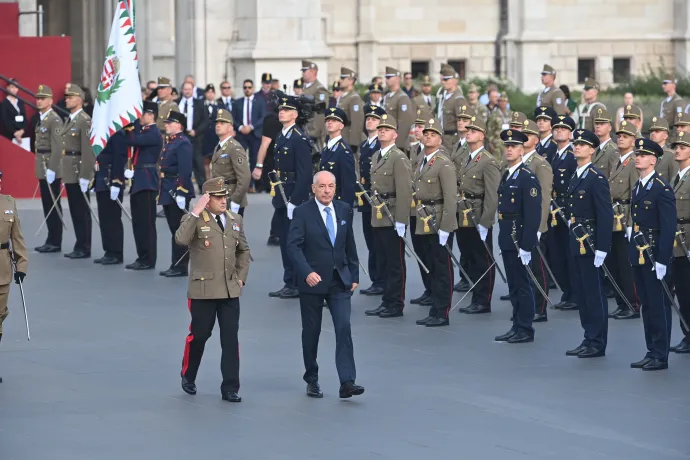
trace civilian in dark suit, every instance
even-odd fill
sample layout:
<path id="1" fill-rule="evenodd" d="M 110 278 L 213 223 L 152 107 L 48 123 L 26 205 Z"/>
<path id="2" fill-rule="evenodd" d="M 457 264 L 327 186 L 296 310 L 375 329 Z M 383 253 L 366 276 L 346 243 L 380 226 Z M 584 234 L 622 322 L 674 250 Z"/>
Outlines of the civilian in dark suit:
<path id="1" fill-rule="evenodd" d="M 315 198 L 295 208 L 288 238 L 288 253 L 294 264 L 297 275 L 302 323 L 302 344 L 305 369 L 304 379 L 307 383 L 307 396 L 319 398 L 323 397 L 318 382 L 317 350 L 321 328 L 324 299 L 331 313 L 336 337 L 336 365 L 341 385 L 339 392 L 341 399 L 363 394 L 364 388 L 355 384 L 356 374 L 350 324 L 351 306 L 351 296 L 359 282 L 358 258 L 352 226 L 353 214 L 350 205 L 340 201 L 333 201 L 336 190 L 336 180 L 334 175 L 327 171 L 321 171 L 314 176 L 312 188 Z"/>
<path id="2" fill-rule="evenodd" d="M 231 92 L 232 87 L 228 81 L 223 81 L 220 86 L 221 92 L 221 96 L 216 100 L 216 104 L 218 108 L 222 108 L 231 112 L 232 114 L 233 104 L 233 100 Z"/>
<path id="3" fill-rule="evenodd" d="M 10 140 L 15 139 L 19 141 L 24 137 L 29 137 L 26 131 L 26 125 L 27 119 L 23 101 L 19 100 L 16 96 L 18 92 L 18 87 L 11 82 L 7 86 L 8 95 L 0 104 L 0 134 Z"/>
<path id="4" fill-rule="evenodd" d="M 259 148 L 261 144 L 264 119 L 266 115 L 266 105 L 265 101 L 260 101 L 254 94 L 254 88 L 252 80 L 247 79 L 243 83 L 243 87 L 244 97 L 233 101 L 233 117 L 237 139 L 244 148 L 247 149 L 250 163 L 250 170 L 253 170 L 257 162 L 257 156 Z M 253 179 L 250 185 L 250 194 L 254 188 Z"/>
<path id="5" fill-rule="evenodd" d="M 209 119 L 207 115 L 207 110 L 202 99 L 195 98 L 194 93 L 194 87 L 193 83 L 187 82 L 182 85 L 182 96 L 177 102 L 179 106 L 179 111 L 185 115 L 186 119 L 186 126 L 183 127 L 183 131 L 193 146 L 194 157 L 193 158 L 193 171 L 199 191 L 206 179 L 203 157 L 203 135 Z"/>

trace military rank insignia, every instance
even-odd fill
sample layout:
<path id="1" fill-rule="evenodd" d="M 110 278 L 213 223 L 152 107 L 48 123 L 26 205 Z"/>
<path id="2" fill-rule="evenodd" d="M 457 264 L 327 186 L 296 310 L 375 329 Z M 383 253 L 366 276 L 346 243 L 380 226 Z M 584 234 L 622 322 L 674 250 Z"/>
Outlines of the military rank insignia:
<path id="1" fill-rule="evenodd" d="M 233 226 L 232 227 L 234 231 L 240 231 L 240 227 L 238 223 L 233 223 Z"/>

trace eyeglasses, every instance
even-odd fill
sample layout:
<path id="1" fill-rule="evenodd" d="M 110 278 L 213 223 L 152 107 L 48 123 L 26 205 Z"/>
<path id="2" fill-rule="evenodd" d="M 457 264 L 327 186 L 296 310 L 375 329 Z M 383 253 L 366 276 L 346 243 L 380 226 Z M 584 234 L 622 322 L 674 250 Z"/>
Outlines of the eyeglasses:
<path id="1" fill-rule="evenodd" d="M 251 89 L 254 87 L 250 86 L 244 86 L 243 89 Z"/>
<path id="2" fill-rule="evenodd" d="M 221 89 L 231 89 L 231 86 L 221 86 Z"/>

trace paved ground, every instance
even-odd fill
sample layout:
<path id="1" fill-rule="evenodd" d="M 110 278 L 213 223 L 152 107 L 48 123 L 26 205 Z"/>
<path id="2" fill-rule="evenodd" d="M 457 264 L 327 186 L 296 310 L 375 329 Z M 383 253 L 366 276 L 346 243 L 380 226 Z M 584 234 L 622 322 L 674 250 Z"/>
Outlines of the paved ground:
<path id="1" fill-rule="evenodd" d="M 118 267 L 96 267 L 91 260 L 71 261 L 59 255 L 31 254 L 26 286 L 33 340 L 27 343 L 18 292 L 13 286 L 5 337 L 0 348 L 0 369 L 5 380 L 0 386 L 0 460 L 220 459 L 278 460 L 283 459 L 557 459 L 690 459 L 690 356 L 672 356 L 669 371 L 654 374 L 631 370 L 628 363 L 642 357 L 645 351 L 641 321 L 611 322 L 608 357 L 594 361 L 565 358 L 564 351 L 580 343 L 581 333 L 577 312 L 550 312 L 550 322 L 537 325 L 536 342 L 524 345 L 494 344 L 492 337 L 509 329 L 509 303 L 496 301 L 493 314 L 474 317 L 453 313 L 450 328 L 429 330 L 413 323 L 426 312 L 418 307 L 407 307 L 405 317 L 392 320 L 364 317 L 363 310 L 374 306 L 374 299 L 355 294 L 352 320 L 359 382 L 367 388 L 364 396 L 340 402 L 334 362 L 334 340 L 329 316 L 325 315 L 321 347 L 321 382 L 326 395 L 322 401 L 306 398 L 302 378 L 298 301 L 271 300 L 265 293 L 279 286 L 279 249 L 264 245 L 271 213 L 267 195 L 252 196 L 246 227 L 255 260 L 241 304 L 242 404 L 221 402 L 218 333 L 211 338 L 198 380 L 199 394 L 193 397 L 181 392 L 178 375 L 188 322 L 184 279 L 163 279 L 153 272 L 133 273 Z M 42 219 L 37 203 L 21 203 L 23 225 L 30 248 L 42 243 L 45 234 L 33 237 Z M 159 218 L 159 270 L 169 263 L 168 230 Z M 421 292 L 418 272 L 410 261 L 408 296 Z M 126 261 L 134 260 L 133 240 L 126 231 Z M 100 238 L 94 229 L 94 255 L 100 256 Z M 73 242 L 70 226 L 62 249 L 71 249 Z M 506 292 L 506 285 L 498 284 L 495 297 Z M 359 254 L 366 253 L 360 230 Z M 674 343 L 680 337 L 674 320 Z"/>

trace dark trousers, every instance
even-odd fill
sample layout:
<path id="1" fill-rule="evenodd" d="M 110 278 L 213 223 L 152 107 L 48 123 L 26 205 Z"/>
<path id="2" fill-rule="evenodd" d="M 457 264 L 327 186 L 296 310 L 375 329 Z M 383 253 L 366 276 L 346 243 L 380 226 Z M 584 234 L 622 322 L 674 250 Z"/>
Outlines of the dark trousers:
<path id="1" fill-rule="evenodd" d="M 281 215 L 279 209 L 275 209 L 271 220 L 270 231 L 269 236 L 280 237 L 282 225 L 281 224 Z"/>
<path id="2" fill-rule="evenodd" d="M 123 247 L 124 233 L 122 221 L 122 211 L 119 205 L 115 201 L 111 200 L 109 191 L 96 192 L 96 197 L 98 209 L 98 214 L 102 245 L 106 256 L 111 256 L 122 260 L 123 256 Z M 118 199 L 122 201 L 124 191 L 121 187 Z"/>
<path id="3" fill-rule="evenodd" d="M 681 316 L 687 321 L 690 321 L 690 261 L 685 256 L 675 258 L 673 262 L 673 278 Z M 681 322 L 681 328 L 686 341 L 690 341 L 690 333 Z"/>
<path id="4" fill-rule="evenodd" d="M 461 227 L 456 232 L 460 252 L 467 260 L 467 264 L 469 269 L 467 273 L 473 282 L 477 284 L 472 292 L 472 304 L 476 304 L 490 307 L 495 281 L 495 266 L 477 283 L 477 281 L 491 265 L 492 261 L 481 239 L 477 228 L 471 227 Z M 490 227 L 486 238 L 486 242 L 492 251 L 492 230 Z"/>
<path id="5" fill-rule="evenodd" d="M 180 225 L 181 220 L 185 213 L 179 208 L 175 202 L 163 206 L 164 212 L 172 237 L 171 236 L 172 250 L 172 259 L 170 268 L 186 272 L 188 267 L 189 255 L 185 246 L 178 245 L 175 241 L 175 234 Z M 190 199 L 187 197 L 185 209 L 189 208 Z M 181 261 L 175 265 L 178 260 Z"/>
<path id="6" fill-rule="evenodd" d="M 628 241 L 625 232 L 614 232 L 612 235 L 612 244 L 610 253 L 606 259 L 606 263 L 616 283 L 620 288 L 636 311 L 640 312 L 640 301 L 637 295 L 632 267 L 628 259 Z M 615 296 L 618 307 L 627 310 L 628 308 L 624 301 L 616 291 Z"/>
<path id="7" fill-rule="evenodd" d="M 44 216 L 47 216 L 46 225 L 48 232 L 46 243 L 55 246 L 61 247 L 63 226 L 59 216 L 58 211 L 64 216 L 62 212 L 61 200 L 58 199 L 55 208 L 51 211 L 53 204 L 53 199 L 48 188 L 49 186 L 46 180 L 42 179 L 39 182 L 40 193 Z M 55 197 L 58 198 L 61 193 L 61 179 L 57 178 L 50 186 Z"/>
<path id="8" fill-rule="evenodd" d="M 193 166 L 192 164 L 193 175 L 196 181 L 199 193 L 201 193 L 203 184 L 206 180 L 206 174 L 204 160 L 204 156 L 201 148 L 196 146 L 196 140 L 192 138 L 188 138 L 193 145 Z"/>
<path id="9" fill-rule="evenodd" d="M 652 270 L 652 266 L 649 262 L 644 265 L 633 267 L 635 281 L 642 304 L 641 314 L 643 322 L 646 345 L 648 350 L 646 357 L 667 361 L 670 350 L 672 323 L 671 303 L 660 282 L 656 277 L 656 272 Z M 673 276 L 671 272 L 673 267 L 669 263 L 665 279 L 667 283 L 672 282 Z M 690 281 L 686 278 L 681 281 L 686 284 Z"/>
<path id="10" fill-rule="evenodd" d="M 409 230 L 411 235 L 412 245 L 415 252 L 425 265 L 430 271 L 429 264 L 428 255 L 425 250 L 426 249 L 424 239 L 424 235 L 417 235 L 415 231 L 416 229 L 416 216 L 411 216 L 410 219 Z M 430 275 L 418 264 L 420 274 L 426 294 L 431 295 L 431 282 Z"/>
<path id="11" fill-rule="evenodd" d="M 243 147 L 247 150 L 250 166 L 250 171 L 254 171 L 253 170 L 257 162 L 258 151 L 260 147 L 261 143 L 261 138 L 258 138 L 253 135 L 254 134 L 246 135 L 238 134 L 237 139 Z M 250 178 L 250 186 L 255 186 L 254 178 Z"/>
<path id="12" fill-rule="evenodd" d="M 517 252 L 503 250 L 502 255 L 506 276 L 508 284 L 510 300 L 513 308 L 512 311 L 513 324 L 511 329 L 516 332 L 523 332 L 531 336 L 535 335 L 532 325 L 536 309 L 536 300 L 534 288 L 530 277 Z"/>
<path id="13" fill-rule="evenodd" d="M 239 355 L 238 332 L 240 312 L 240 305 L 239 298 L 228 298 L 224 299 L 189 299 L 189 308 L 191 316 L 190 330 L 185 343 L 181 374 L 191 382 L 195 382 L 207 340 L 211 337 L 216 318 L 218 318 L 222 355 L 221 353 L 222 392 L 238 392 L 240 387 L 239 376 Z"/>
<path id="14" fill-rule="evenodd" d="M 599 350 L 605 350 L 607 345 L 608 319 L 608 307 L 603 270 L 594 266 L 594 255 L 582 256 L 576 255 L 573 259 L 574 269 L 571 273 L 572 288 L 575 294 L 575 298 L 578 305 L 581 324 L 584 330 L 584 338 L 582 345 L 593 347 Z"/>
<path id="15" fill-rule="evenodd" d="M 459 261 L 462 269 L 471 276 L 470 265 L 470 260 L 466 254 L 461 251 Z M 461 234 L 457 230 L 455 234 L 457 245 L 458 243 L 458 248 L 461 248 Z M 458 267 L 458 275 L 460 280 L 465 278 Z M 464 281 L 470 282 L 470 280 L 466 280 Z M 474 281 L 475 277 L 472 281 Z"/>
<path id="16" fill-rule="evenodd" d="M 294 265 L 287 252 L 287 244 L 290 225 L 291 221 L 287 215 L 287 208 L 278 208 L 275 210 L 278 217 L 278 232 L 281 255 L 284 271 L 283 280 L 284 284 L 295 289 L 296 283 Z"/>
<path id="17" fill-rule="evenodd" d="M 576 296 L 571 285 L 571 276 L 570 274 L 572 261 L 569 262 L 570 257 L 569 250 L 569 230 L 567 226 L 563 221 L 559 219 L 556 226 L 549 225 L 549 229 L 546 235 L 545 242 L 550 266 L 558 283 L 562 289 L 561 301 L 575 302 Z"/>
<path id="18" fill-rule="evenodd" d="M 130 195 L 130 203 L 132 218 L 132 225 L 137 254 L 137 261 L 149 265 L 155 266 L 157 257 L 156 202 L 156 198 L 157 192 L 152 190 L 144 190 Z"/>
<path id="19" fill-rule="evenodd" d="M 305 370 L 303 378 L 307 383 L 318 382 L 318 371 L 317 356 L 319 339 L 322 325 L 323 304 L 325 300 L 330 311 L 336 338 L 336 346 L 335 357 L 337 370 L 341 384 L 348 381 L 356 381 L 356 374 L 350 318 L 351 314 L 351 291 L 343 283 L 338 273 L 335 270 L 328 294 L 310 294 L 300 293 L 300 308 L 302 324 L 302 345 Z"/>
<path id="20" fill-rule="evenodd" d="M 549 291 L 548 285 L 549 283 L 549 278 L 548 273 L 540 256 L 536 248 L 531 251 L 531 258 L 530 267 L 539 284 L 548 296 Z M 535 302 L 536 305 L 535 310 L 535 314 L 547 314 L 547 301 L 537 288 L 534 288 Z M 541 240 L 538 244 L 540 245 L 540 249 L 544 250 L 545 243 Z"/>
<path id="21" fill-rule="evenodd" d="M 383 285 L 383 277 L 382 275 L 383 271 L 379 269 L 380 259 L 377 255 L 376 247 L 372 229 L 371 221 L 372 215 L 370 210 L 361 213 L 362 225 L 362 229 L 368 252 L 368 266 L 369 276 L 373 284 Z"/>
<path id="22" fill-rule="evenodd" d="M 406 265 L 404 248 L 404 244 L 402 240 L 398 235 L 394 227 L 373 227 L 373 232 L 378 254 L 382 260 L 382 271 L 385 281 L 383 300 L 383 304 L 388 308 L 401 310 L 404 308 L 406 277 Z"/>
<path id="23" fill-rule="evenodd" d="M 71 217 L 75 232 L 76 241 L 74 248 L 75 251 L 83 251 L 90 254 L 91 250 L 92 218 L 89 208 L 90 204 L 90 198 L 89 194 L 83 194 L 78 183 L 72 184 L 65 184 L 67 192 L 68 202 Z"/>
<path id="24" fill-rule="evenodd" d="M 423 235 L 424 251 L 428 256 L 428 262 L 427 267 L 430 271 L 429 275 L 430 279 L 431 297 L 433 303 L 430 308 L 428 316 L 445 319 L 447 319 L 451 306 L 454 282 L 454 271 L 450 256 L 445 247 L 439 244 L 439 238 L 437 234 Z M 451 234 L 448 239 L 448 245 L 452 250 L 453 242 L 453 235 Z"/>

